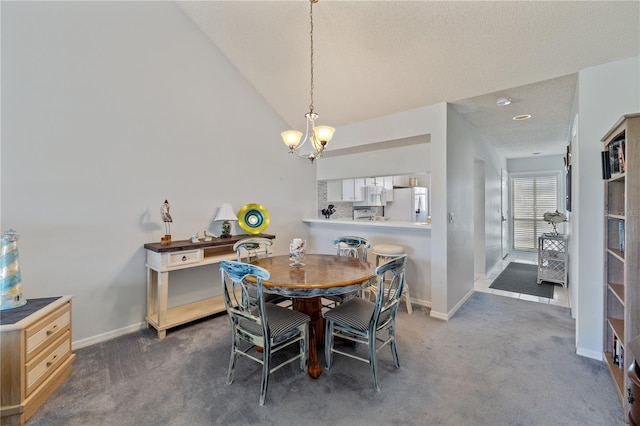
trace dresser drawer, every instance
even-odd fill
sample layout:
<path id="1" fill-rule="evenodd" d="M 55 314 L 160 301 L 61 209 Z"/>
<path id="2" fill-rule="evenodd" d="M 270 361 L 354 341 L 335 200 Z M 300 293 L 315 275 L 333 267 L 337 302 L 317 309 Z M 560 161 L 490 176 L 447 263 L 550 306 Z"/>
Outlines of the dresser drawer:
<path id="1" fill-rule="evenodd" d="M 70 302 L 65 304 L 40 320 L 25 328 L 26 336 L 26 362 L 30 361 L 41 350 L 55 340 L 61 335 L 70 329 L 71 325 L 71 307 Z"/>
<path id="2" fill-rule="evenodd" d="M 170 253 L 168 256 L 168 267 L 172 267 L 185 264 L 197 263 L 201 261 L 201 250 L 192 250 L 190 251 L 184 251 L 177 253 Z"/>
<path id="3" fill-rule="evenodd" d="M 56 340 L 42 351 L 31 361 L 26 363 L 26 393 L 27 397 L 33 391 L 52 373 L 67 359 L 71 352 L 71 332 L 67 331 Z"/>

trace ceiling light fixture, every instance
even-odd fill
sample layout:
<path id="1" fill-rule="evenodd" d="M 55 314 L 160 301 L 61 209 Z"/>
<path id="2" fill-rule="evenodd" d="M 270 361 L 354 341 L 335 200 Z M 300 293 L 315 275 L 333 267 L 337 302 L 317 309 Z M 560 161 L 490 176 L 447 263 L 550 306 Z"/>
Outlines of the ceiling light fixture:
<path id="1" fill-rule="evenodd" d="M 310 99 L 309 112 L 305 114 L 306 120 L 306 132 L 304 138 L 301 143 L 302 132 L 295 130 L 289 130 L 281 133 L 284 142 L 289 148 L 289 153 L 294 153 L 300 157 L 309 159 L 313 163 L 315 159 L 321 158 L 327 144 L 331 139 L 335 130 L 333 127 L 325 126 L 315 126 L 315 120 L 319 117 L 314 111 L 313 99 L 314 79 L 314 68 L 313 29 L 313 4 L 318 2 L 318 0 L 310 0 L 310 76 Z M 304 145 L 307 140 L 310 140 L 313 150 L 310 154 L 301 155 L 298 150 Z M 310 135 L 310 128 L 312 132 Z"/>
<path id="2" fill-rule="evenodd" d="M 529 114 L 521 114 L 523 115 L 518 115 L 513 117 L 513 120 L 518 121 L 526 120 L 531 118 L 532 116 Z"/>
<path id="3" fill-rule="evenodd" d="M 496 100 L 496 105 L 499 106 L 506 106 L 512 103 L 512 98 L 508 97 L 501 97 Z"/>

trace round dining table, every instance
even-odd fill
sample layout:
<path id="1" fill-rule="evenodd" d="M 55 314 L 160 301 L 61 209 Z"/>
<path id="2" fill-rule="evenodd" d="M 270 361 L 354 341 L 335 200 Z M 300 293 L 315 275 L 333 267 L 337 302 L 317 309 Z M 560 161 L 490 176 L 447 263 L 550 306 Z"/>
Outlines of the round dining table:
<path id="1" fill-rule="evenodd" d="M 325 296 L 350 293 L 366 287 L 375 276 L 375 265 L 352 257 L 322 254 L 311 254 L 305 256 L 302 262 L 304 266 L 289 266 L 293 263 L 288 255 L 274 256 L 254 261 L 252 263 L 265 269 L 270 272 L 270 278 L 263 281 L 263 291 L 295 299 L 295 309 L 306 314 L 311 318 L 309 342 L 309 361 L 308 372 L 311 377 L 316 379 L 321 375 L 322 369 L 317 358 L 317 345 L 322 344 L 324 340 L 324 323 L 321 298 Z"/>

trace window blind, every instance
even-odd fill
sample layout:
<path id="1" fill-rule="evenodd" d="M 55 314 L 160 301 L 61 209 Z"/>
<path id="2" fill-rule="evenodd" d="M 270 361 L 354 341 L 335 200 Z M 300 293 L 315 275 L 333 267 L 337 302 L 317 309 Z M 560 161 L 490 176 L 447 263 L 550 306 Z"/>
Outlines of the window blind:
<path id="1" fill-rule="evenodd" d="M 536 250 L 538 245 L 538 238 L 542 233 L 551 231 L 551 226 L 543 220 L 543 213 L 550 211 L 555 211 L 558 207 L 558 178 L 554 175 L 540 176 L 512 177 L 512 213 L 514 250 Z"/>

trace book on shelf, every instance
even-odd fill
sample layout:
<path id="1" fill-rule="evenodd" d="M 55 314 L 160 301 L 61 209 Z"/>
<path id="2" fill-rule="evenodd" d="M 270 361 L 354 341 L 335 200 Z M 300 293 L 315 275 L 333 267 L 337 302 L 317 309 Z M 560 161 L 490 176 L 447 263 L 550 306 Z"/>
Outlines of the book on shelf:
<path id="1" fill-rule="evenodd" d="M 611 178 L 611 167 L 609 151 L 608 150 L 606 151 L 602 151 L 601 153 L 602 169 L 602 179 L 606 180 Z"/>
<path id="2" fill-rule="evenodd" d="M 625 221 L 623 220 L 619 220 L 618 223 L 619 227 L 618 228 L 619 236 L 618 234 L 619 242 L 619 250 L 622 252 L 626 251 L 625 250 Z"/>
<path id="3" fill-rule="evenodd" d="M 618 366 L 618 368 L 623 368 L 624 364 L 624 347 L 622 343 L 618 337 L 614 334 L 612 338 L 612 345 L 611 349 L 612 351 L 611 356 L 612 354 L 612 360 L 614 365 Z"/>
<path id="4" fill-rule="evenodd" d="M 612 340 L 612 356 L 613 364 L 621 368 L 623 367 L 624 363 L 624 348 L 620 340 L 614 333 Z"/>
<path id="5" fill-rule="evenodd" d="M 621 139 L 612 142 L 609 146 L 608 150 L 609 154 L 609 158 L 611 174 L 616 174 L 623 173 L 626 167 L 624 151 L 625 151 L 625 139 Z"/>

